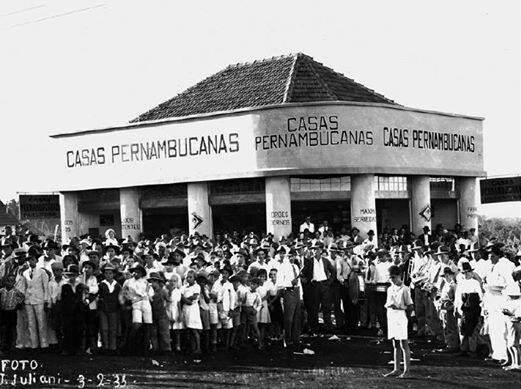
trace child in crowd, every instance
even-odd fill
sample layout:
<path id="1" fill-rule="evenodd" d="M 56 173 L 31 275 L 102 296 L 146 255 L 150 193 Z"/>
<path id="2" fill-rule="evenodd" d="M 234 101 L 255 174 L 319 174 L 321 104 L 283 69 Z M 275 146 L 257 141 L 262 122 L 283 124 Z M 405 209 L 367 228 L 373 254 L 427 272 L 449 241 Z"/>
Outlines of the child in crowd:
<path id="1" fill-rule="evenodd" d="M 238 299 L 241 307 L 240 312 L 240 325 L 238 331 L 238 345 L 242 345 L 246 340 L 249 333 L 248 314 L 244 308 L 246 304 L 246 295 L 250 290 L 250 274 L 245 270 L 240 270 L 237 274 L 240 280 L 237 291 L 238 295 Z"/>
<path id="2" fill-rule="evenodd" d="M 257 316 L 261 309 L 262 305 L 261 297 L 257 291 L 261 283 L 261 281 L 257 276 L 251 280 L 250 284 L 250 288 L 245 292 L 244 296 L 244 300 L 242 308 L 243 316 L 246 317 L 245 328 L 247 335 L 251 329 L 258 340 L 258 348 L 261 349 L 263 348 L 263 343 L 258 325 Z"/>
<path id="3" fill-rule="evenodd" d="M 210 321 L 211 343 L 211 349 L 214 353 L 217 349 L 218 330 L 221 326 L 219 318 L 219 304 L 222 311 L 222 285 L 219 279 L 219 271 L 215 269 L 210 272 L 208 276 L 209 297 L 210 299 L 209 305 Z"/>
<path id="4" fill-rule="evenodd" d="M 151 327 L 151 338 L 152 348 L 154 352 L 158 352 L 162 354 L 171 351 L 170 328 L 170 322 L 167 313 L 167 306 L 169 306 L 170 300 L 170 295 L 168 290 L 164 287 L 165 283 L 165 279 L 161 272 L 151 272 L 148 279 L 154 292 L 151 302 L 153 323 Z"/>
<path id="5" fill-rule="evenodd" d="M 0 338 L 1 342 L 0 346 L 0 350 L 7 353 L 13 349 L 16 338 L 17 310 L 23 306 L 24 294 L 14 287 L 15 281 L 15 274 L 9 274 L 4 279 L 4 287 L 0 289 Z"/>
<path id="6" fill-rule="evenodd" d="M 221 324 L 226 348 L 231 347 L 231 343 L 233 330 L 233 309 L 236 303 L 236 292 L 233 285 L 229 279 L 232 274 L 231 267 L 226 266 L 221 269 L 221 283 L 222 287 L 216 299 L 221 301 L 221 304 L 217 306 L 218 310 L 219 320 Z"/>
<path id="7" fill-rule="evenodd" d="M 169 304 L 170 308 L 170 317 L 171 327 L 173 331 L 174 347 L 176 352 L 181 352 L 181 331 L 184 327 L 184 320 L 182 315 L 181 302 L 181 277 L 175 273 L 167 284 L 167 287 L 170 292 L 170 300 Z"/>
<path id="8" fill-rule="evenodd" d="M 115 266 L 108 262 L 103 269 L 104 280 L 99 285 L 99 323 L 103 352 L 109 354 L 115 354 L 117 347 L 117 339 L 119 327 L 118 323 L 120 319 L 120 312 L 119 295 L 121 291 L 121 285 L 114 279 L 116 270 Z"/>
<path id="9" fill-rule="evenodd" d="M 196 274 L 194 270 L 189 270 L 186 274 L 185 278 L 186 284 L 181 287 L 181 295 L 182 309 L 185 327 L 188 329 L 190 334 L 193 354 L 201 354 L 199 330 L 203 329 L 200 313 L 199 302 L 198 302 L 201 291 L 200 285 L 196 283 Z"/>
<path id="10" fill-rule="evenodd" d="M 261 306 L 257 314 L 257 320 L 260 333 L 260 343 L 264 344 L 264 341 L 267 327 L 268 327 L 271 321 L 270 316 L 268 305 L 269 290 L 268 289 L 269 285 L 266 284 L 267 278 L 267 273 L 265 269 L 259 269 L 257 276 L 259 280 L 260 285 L 257 289 L 261 302 Z"/>
<path id="11" fill-rule="evenodd" d="M 394 358 L 394 369 L 383 376 L 387 377 L 398 376 L 398 378 L 408 378 L 410 374 L 410 351 L 408 341 L 408 324 L 407 311 L 412 311 L 413 302 L 411 297 L 409 288 L 403 284 L 402 277 L 402 271 L 398 266 L 392 265 L 389 269 L 389 274 L 392 285 L 387 289 L 387 299 L 385 305 L 387 309 L 388 331 L 388 339 L 393 340 Z M 399 376 L 401 356 L 403 352 L 404 362 L 404 370 Z"/>
<path id="12" fill-rule="evenodd" d="M 232 275 L 229 280 L 232 286 L 232 288 L 226 291 L 229 296 L 229 309 L 228 316 L 231 320 L 232 329 L 229 343 L 226 345 L 230 348 L 236 350 L 237 348 L 237 338 L 239 331 L 241 323 L 241 303 L 239 299 L 239 287 L 241 283 L 241 278 L 237 275 Z"/>
<path id="13" fill-rule="evenodd" d="M 210 290 L 208 284 L 208 277 L 207 273 L 203 269 L 197 273 L 196 279 L 201 289 L 201 292 L 199 296 L 199 303 L 201 320 L 203 329 L 202 333 L 204 349 L 207 353 L 210 349 L 210 309 L 209 305 L 210 301 Z"/>
<path id="14" fill-rule="evenodd" d="M 141 264 L 137 263 L 131 268 L 132 277 L 126 280 L 122 288 L 122 293 L 126 300 L 130 301 L 132 305 L 132 328 L 128 339 L 135 347 L 137 352 L 148 352 L 150 343 L 150 326 L 153 321 L 152 314 L 152 310 L 150 302 L 154 295 L 154 291 L 146 279 L 146 270 Z"/>
<path id="15" fill-rule="evenodd" d="M 93 261 L 90 260 L 83 262 L 83 273 L 80 281 L 87 287 L 84 294 L 83 298 L 85 306 L 84 314 L 85 322 L 85 332 L 82 339 L 82 349 L 88 354 L 95 352 L 97 348 L 98 328 L 97 303 L 97 297 L 99 289 L 97 279 L 94 273 L 97 265 Z"/>
<path id="16" fill-rule="evenodd" d="M 510 365 L 504 367 L 505 370 L 517 370 L 521 369 L 520 360 L 520 348 L 521 326 L 521 300 L 520 298 L 521 294 L 520 289 L 517 283 L 509 284 L 506 289 L 507 300 L 502 310 L 502 311 L 505 316 L 506 334 L 506 343 L 509 362 L 510 360 Z"/>

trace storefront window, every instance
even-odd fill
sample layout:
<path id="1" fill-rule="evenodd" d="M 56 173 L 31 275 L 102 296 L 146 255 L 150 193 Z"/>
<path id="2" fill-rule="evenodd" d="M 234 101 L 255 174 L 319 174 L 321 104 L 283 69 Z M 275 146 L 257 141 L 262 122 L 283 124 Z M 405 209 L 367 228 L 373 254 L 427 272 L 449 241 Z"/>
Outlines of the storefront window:
<path id="1" fill-rule="evenodd" d="M 210 189 L 212 194 L 225 194 L 248 193 L 263 193 L 265 190 L 265 178 L 251 178 L 249 179 L 241 179 L 218 181 L 212 181 L 210 184 Z"/>
<path id="2" fill-rule="evenodd" d="M 430 181 L 431 190 L 455 191 L 455 182 L 454 178 L 446 177 L 432 177 L 431 176 Z"/>
<path id="3" fill-rule="evenodd" d="M 321 178 L 293 177 L 290 179 L 291 189 L 292 192 L 304 192 L 315 191 L 319 192 L 340 191 L 350 191 L 350 176 L 337 176 L 335 177 Z"/>

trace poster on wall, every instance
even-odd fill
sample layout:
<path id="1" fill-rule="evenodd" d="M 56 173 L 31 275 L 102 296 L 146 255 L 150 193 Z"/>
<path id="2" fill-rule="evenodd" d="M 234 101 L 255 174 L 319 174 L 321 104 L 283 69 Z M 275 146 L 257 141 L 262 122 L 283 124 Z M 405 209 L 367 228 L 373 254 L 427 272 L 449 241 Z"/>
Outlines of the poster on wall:
<path id="1" fill-rule="evenodd" d="M 21 219 L 60 219 L 60 212 L 59 195 L 19 195 L 20 215 Z"/>

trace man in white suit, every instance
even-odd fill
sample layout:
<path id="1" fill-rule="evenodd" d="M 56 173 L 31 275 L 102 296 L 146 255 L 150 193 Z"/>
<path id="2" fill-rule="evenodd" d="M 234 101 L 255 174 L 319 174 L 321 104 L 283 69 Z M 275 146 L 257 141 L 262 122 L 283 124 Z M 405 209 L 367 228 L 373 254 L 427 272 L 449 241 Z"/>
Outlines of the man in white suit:
<path id="1" fill-rule="evenodd" d="M 27 315 L 31 348 L 48 348 L 47 331 L 47 327 L 45 311 L 48 308 L 50 300 L 49 285 L 49 277 L 46 271 L 42 268 L 36 267 L 37 259 L 33 256 L 28 257 L 29 268 L 25 270 L 22 274 L 25 298 L 25 308 Z"/>

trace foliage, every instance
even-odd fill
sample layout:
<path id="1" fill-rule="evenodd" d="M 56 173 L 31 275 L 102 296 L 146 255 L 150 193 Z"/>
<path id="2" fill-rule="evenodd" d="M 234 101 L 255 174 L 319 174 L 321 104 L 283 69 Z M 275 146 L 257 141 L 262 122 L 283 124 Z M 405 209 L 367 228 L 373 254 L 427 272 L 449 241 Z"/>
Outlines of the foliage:
<path id="1" fill-rule="evenodd" d="M 489 240 L 494 237 L 500 242 L 504 243 L 507 247 L 518 248 L 521 242 L 521 218 L 487 218 L 483 216 L 479 216 L 479 232 L 482 238 Z"/>

